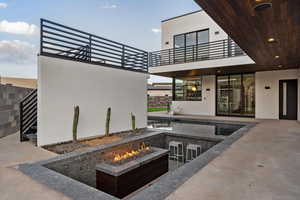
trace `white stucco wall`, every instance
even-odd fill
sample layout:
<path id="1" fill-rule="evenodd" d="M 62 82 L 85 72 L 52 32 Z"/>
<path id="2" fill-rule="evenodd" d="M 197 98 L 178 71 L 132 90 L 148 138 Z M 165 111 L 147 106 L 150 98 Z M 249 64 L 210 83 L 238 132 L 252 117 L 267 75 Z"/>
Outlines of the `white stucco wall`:
<path id="1" fill-rule="evenodd" d="M 209 40 L 210 42 L 220 40 L 228 39 L 228 36 L 222 28 L 216 23 L 214 21 L 205 11 L 201 11 L 194 13 L 190 14 L 180 17 L 161 22 L 162 38 L 161 45 L 162 49 L 166 49 L 173 48 L 173 40 L 175 35 L 191 32 L 196 31 L 207 29 L 209 28 Z M 215 32 L 219 32 L 219 34 L 215 34 Z M 167 41 L 170 44 L 166 44 Z"/>
<path id="2" fill-rule="evenodd" d="M 214 116 L 215 114 L 215 105 L 216 101 L 215 98 L 216 93 L 215 82 L 216 77 L 214 75 L 212 76 L 203 76 L 202 99 L 202 101 L 173 101 L 172 103 L 172 107 L 179 110 L 179 114 L 204 115 L 209 116 Z M 207 89 L 211 89 L 208 92 Z"/>
<path id="3" fill-rule="evenodd" d="M 282 70 L 278 71 L 275 71 L 257 72 L 255 76 L 256 76 L 256 112 L 256 118 L 259 119 L 279 119 L 279 80 L 297 79 L 299 78 L 299 74 L 298 70 Z M 270 89 L 268 90 L 265 89 L 265 86 L 270 86 Z"/>
<path id="4" fill-rule="evenodd" d="M 266 71 L 264 72 L 256 72 L 255 77 L 255 93 L 256 103 L 255 111 L 256 113 L 255 118 L 260 119 L 279 119 L 279 80 L 297 79 L 299 80 L 298 85 L 298 121 L 300 118 L 300 80 L 299 78 L 300 70 L 296 69 L 294 70 Z M 215 103 L 216 87 L 215 76 L 203 76 L 203 97 L 202 101 L 173 101 L 172 105 L 181 112 L 178 114 L 204 115 L 211 116 L 215 116 L 216 113 L 215 108 L 216 101 Z M 271 88 L 269 90 L 265 90 L 265 86 L 269 86 Z M 210 92 L 205 90 L 210 87 Z"/>
<path id="5" fill-rule="evenodd" d="M 73 109 L 74 105 L 80 105 L 80 116 L 78 128 L 78 138 L 85 138 L 104 135 L 106 112 L 108 107 L 112 107 L 111 124 L 110 132 L 117 132 L 131 129 L 131 124 L 130 113 L 133 112 L 136 116 L 137 127 L 142 128 L 147 126 L 147 75 L 145 74 L 100 66 L 41 56 L 39 56 L 38 77 L 38 144 L 39 146 L 72 140 L 72 131 Z"/>

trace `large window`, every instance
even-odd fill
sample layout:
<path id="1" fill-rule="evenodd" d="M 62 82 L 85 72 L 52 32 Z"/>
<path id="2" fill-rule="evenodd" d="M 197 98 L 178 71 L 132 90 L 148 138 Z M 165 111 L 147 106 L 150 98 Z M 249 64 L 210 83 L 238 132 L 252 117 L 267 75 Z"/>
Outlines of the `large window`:
<path id="1" fill-rule="evenodd" d="M 207 30 L 202 30 L 188 33 L 177 35 L 174 36 L 174 48 L 186 47 L 188 46 L 200 44 L 207 43 L 209 42 L 209 29 L 205 29 Z"/>
<path id="2" fill-rule="evenodd" d="M 174 47 L 177 48 L 185 47 L 185 35 L 184 34 L 182 35 L 178 35 L 174 37 Z"/>
<path id="3" fill-rule="evenodd" d="M 199 44 L 208 43 L 209 41 L 209 30 L 206 30 L 202 31 L 198 31 L 197 34 L 197 44 Z"/>
<path id="4" fill-rule="evenodd" d="M 174 88 L 173 86 L 174 94 L 174 101 L 201 101 L 202 99 L 202 78 L 200 77 L 198 78 L 193 78 L 185 79 L 175 78 L 174 77 L 173 82 Z"/>
<path id="5" fill-rule="evenodd" d="M 253 117 L 255 114 L 255 81 L 254 74 L 237 74 L 233 75 L 219 76 L 217 78 L 217 115 L 238 116 L 246 116 Z"/>
<path id="6" fill-rule="evenodd" d="M 174 59 L 175 63 L 179 63 L 192 61 L 200 59 L 208 58 L 209 52 L 208 45 L 204 43 L 209 43 L 209 30 L 207 29 L 205 30 L 197 31 L 183 34 L 177 35 L 174 36 Z"/>

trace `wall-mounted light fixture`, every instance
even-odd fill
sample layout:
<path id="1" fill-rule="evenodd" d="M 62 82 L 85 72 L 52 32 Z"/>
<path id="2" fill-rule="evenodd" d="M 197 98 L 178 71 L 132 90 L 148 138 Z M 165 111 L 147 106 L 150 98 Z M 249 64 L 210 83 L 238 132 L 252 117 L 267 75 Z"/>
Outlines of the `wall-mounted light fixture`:
<path id="1" fill-rule="evenodd" d="M 195 92 L 197 91 L 197 87 L 196 86 L 192 86 L 192 91 Z"/>
<path id="2" fill-rule="evenodd" d="M 266 91 L 267 90 L 271 89 L 271 87 L 269 86 L 265 86 Z"/>
<path id="3" fill-rule="evenodd" d="M 271 38 L 273 37 L 269 38 L 268 37 L 268 42 L 271 43 L 275 43 L 276 42 L 275 38 Z"/>
<path id="4" fill-rule="evenodd" d="M 219 31 L 215 31 L 215 35 L 219 35 L 220 32 Z"/>
<path id="5" fill-rule="evenodd" d="M 262 11 L 268 8 L 271 8 L 272 6 L 272 0 L 250 0 L 251 5 L 254 10 L 257 11 Z"/>

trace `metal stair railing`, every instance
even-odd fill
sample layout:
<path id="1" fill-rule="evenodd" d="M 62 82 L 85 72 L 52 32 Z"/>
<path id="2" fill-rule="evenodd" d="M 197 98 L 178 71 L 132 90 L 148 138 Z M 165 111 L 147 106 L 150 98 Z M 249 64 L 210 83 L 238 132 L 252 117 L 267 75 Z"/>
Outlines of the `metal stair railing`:
<path id="1" fill-rule="evenodd" d="M 20 140 L 21 142 L 26 141 L 28 140 L 27 136 L 28 134 L 32 134 L 33 132 L 34 127 L 36 127 L 37 123 L 37 89 L 36 89 L 30 93 L 21 101 L 19 105 L 20 113 Z"/>

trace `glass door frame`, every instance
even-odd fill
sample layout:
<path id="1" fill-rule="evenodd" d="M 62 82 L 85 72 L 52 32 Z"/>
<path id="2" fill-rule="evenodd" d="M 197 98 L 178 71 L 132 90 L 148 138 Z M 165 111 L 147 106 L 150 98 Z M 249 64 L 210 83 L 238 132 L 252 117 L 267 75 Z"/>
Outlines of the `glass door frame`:
<path id="1" fill-rule="evenodd" d="M 228 114 L 218 114 L 218 91 L 218 77 L 225 76 L 227 76 L 228 81 L 228 85 L 230 88 L 230 76 L 237 75 L 241 75 L 241 83 L 243 83 L 243 75 L 248 74 L 253 74 L 254 78 L 254 104 L 256 104 L 255 97 L 256 93 L 255 95 L 255 73 L 248 72 L 246 73 L 240 73 L 224 74 L 220 74 L 216 75 L 215 84 L 215 115 L 218 116 L 236 117 L 247 118 L 255 118 L 255 106 L 254 108 L 254 112 L 253 116 L 248 115 L 244 115 L 232 114 L 230 112 L 230 108 L 228 108 Z M 229 107 L 230 99 L 230 97 L 229 99 L 228 97 L 228 101 L 227 103 Z M 229 94 L 228 95 L 229 97 Z"/>

